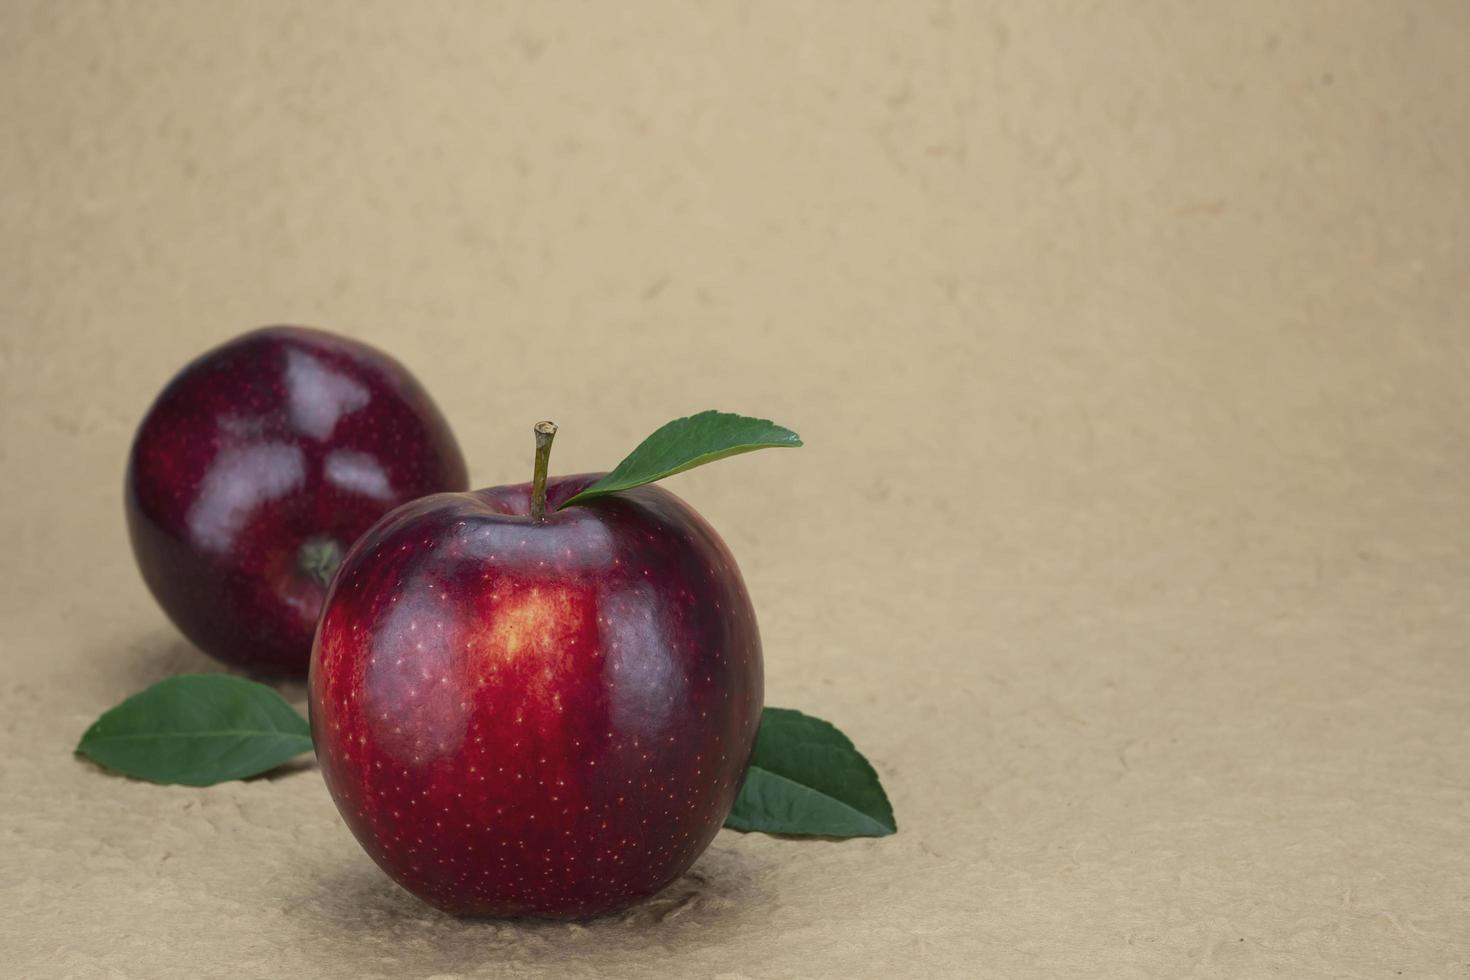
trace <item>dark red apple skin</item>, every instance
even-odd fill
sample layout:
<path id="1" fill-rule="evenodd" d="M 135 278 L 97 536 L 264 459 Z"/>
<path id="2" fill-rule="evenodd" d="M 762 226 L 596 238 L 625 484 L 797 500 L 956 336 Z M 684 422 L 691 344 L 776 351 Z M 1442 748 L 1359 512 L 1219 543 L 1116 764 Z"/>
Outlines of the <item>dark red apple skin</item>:
<path id="1" fill-rule="evenodd" d="M 587 918 L 623 909 L 663 888 L 690 867 L 716 835 L 733 804 L 748 764 L 763 705 L 763 669 L 757 623 L 742 577 L 718 534 L 689 505 L 657 486 L 645 486 L 556 512 L 555 507 L 597 478 L 585 475 L 550 480 L 545 522 L 529 519 L 530 485 L 428 497 L 394 511 L 355 545 L 332 588 L 315 641 L 308 689 L 311 726 L 322 773 L 343 818 L 372 858 L 404 888 L 446 912 L 471 917 Z"/>
<path id="2" fill-rule="evenodd" d="M 316 621 L 325 597 L 327 570 L 312 573 L 302 560 L 302 545 L 341 557 L 355 540 L 389 510 L 418 496 L 468 487 L 465 463 L 447 423 L 428 395 L 401 364 L 370 346 L 321 331 L 295 327 L 269 327 L 247 333 L 195 359 L 169 382 L 143 419 L 131 447 L 125 481 L 125 509 L 134 554 L 145 582 L 170 618 L 195 645 L 218 660 L 256 674 L 302 677 L 307 670 Z"/>

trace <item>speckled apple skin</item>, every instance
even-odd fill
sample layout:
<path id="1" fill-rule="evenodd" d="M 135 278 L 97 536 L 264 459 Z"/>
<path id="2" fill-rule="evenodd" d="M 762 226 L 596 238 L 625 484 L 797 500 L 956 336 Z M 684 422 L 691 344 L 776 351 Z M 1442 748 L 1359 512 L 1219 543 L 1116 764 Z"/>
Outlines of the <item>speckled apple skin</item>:
<path id="1" fill-rule="evenodd" d="M 597 478 L 585 475 L 550 480 L 545 522 L 530 521 L 528 485 L 429 497 L 397 509 L 356 544 L 334 584 L 316 638 L 308 687 L 312 731 L 322 772 L 344 820 L 373 859 L 404 888 L 445 911 L 461 916 L 583 918 L 618 911 L 660 890 L 689 868 L 714 837 L 731 809 L 749 761 L 763 705 L 763 667 L 756 619 L 738 567 L 715 531 L 688 505 L 660 487 L 646 486 L 556 512 L 554 507 Z"/>
<path id="2" fill-rule="evenodd" d="M 304 542 L 332 542 L 342 552 L 391 508 L 424 495 L 469 487 L 464 460 L 445 420 L 425 391 L 401 364 L 367 345 L 321 331 L 294 327 L 270 327 L 247 333 L 195 359 L 169 382 L 143 419 L 131 448 L 125 482 L 125 509 L 134 553 L 145 582 L 173 622 L 200 649 L 223 662 L 262 675 L 303 676 L 307 670 L 314 630 L 327 588 L 300 563 Z"/>

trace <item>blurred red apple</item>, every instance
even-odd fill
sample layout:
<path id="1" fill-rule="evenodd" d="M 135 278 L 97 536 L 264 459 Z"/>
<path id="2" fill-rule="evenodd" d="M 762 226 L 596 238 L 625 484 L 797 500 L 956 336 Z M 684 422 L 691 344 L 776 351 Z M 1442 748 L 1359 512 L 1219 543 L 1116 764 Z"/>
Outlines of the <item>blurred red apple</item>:
<path id="1" fill-rule="evenodd" d="M 314 628 L 328 585 L 344 553 L 383 514 L 402 503 L 438 491 L 467 488 L 465 461 L 444 419 L 428 395 L 401 364 L 365 344 L 320 331 L 293 327 L 271 327 L 250 332 L 198 357 L 171 380 L 147 413 L 132 444 L 126 478 L 126 514 L 135 557 L 148 587 L 180 630 L 203 651 L 230 665 L 261 674 L 300 675 L 307 670 Z"/>
<path id="2" fill-rule="evenodd" d="M 763 702 L 762 656 L 755 616 L 737 565 L 715 531 L 688 505 L 658 486 L 643 486 L 557 511 L 556 507 L 597 479 L 586 475 L 551 480 L 539 508 L 531 484 L 431 497 L 401 507 L 370 531 L 350 552 L 328 598 L 314 647 L 309 688 L 311 726 L 322 771 L 342 816 L 372 858 L 404 888 L 457 915 L 580 918 L 616 911 L 660 890 L 684 872 L 713 839 L 732 807 L 751 755 Z"/>

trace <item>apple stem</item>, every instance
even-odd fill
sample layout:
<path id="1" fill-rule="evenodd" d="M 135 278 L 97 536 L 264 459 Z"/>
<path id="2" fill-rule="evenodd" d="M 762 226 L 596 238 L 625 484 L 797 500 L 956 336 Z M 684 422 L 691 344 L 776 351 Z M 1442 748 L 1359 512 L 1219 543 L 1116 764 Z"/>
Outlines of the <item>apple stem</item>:
<path id="1" fill-rule="evenodd" d="M 546 509 L 546 487 L 550 450 L 557 428 L 556 424 L 550 421 L 540 421 L 533 428 L 535 436 L 535 456 L 530 513 L 533 521 L 544 521 Z"/>

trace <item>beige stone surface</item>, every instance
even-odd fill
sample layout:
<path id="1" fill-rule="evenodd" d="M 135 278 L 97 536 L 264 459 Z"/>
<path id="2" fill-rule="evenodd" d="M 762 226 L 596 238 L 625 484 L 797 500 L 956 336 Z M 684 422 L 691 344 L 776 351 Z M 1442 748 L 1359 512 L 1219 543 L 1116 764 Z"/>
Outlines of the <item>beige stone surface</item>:
<path id="1" fill-rule="evenodd" d="M 0 977 L 1463 977 L 1470 971 L 1470 306 L 1469 7 L 1461 3 L 1048 4 L 906 3 L 4 3 L 0 15 Z M 166 377 L 197 352 L 247 327 L 284 320 L 329 327 L 386 347 L 415 369 L 457 427 L 479 485 L 526 479 L 531 421 L 558 419 L 557 469 L 604 468 L 665 419 L 708 406 L 766 414 L 799 429 L 808 448 L 737 459 L 670 482 L 722 531 L 744 567 L 767 641 L 768 701 L 832 718 L 871 756 L 895 801 L 901 833 L 876 841 L 802 842 L 723 833 L 687 878 L 633 913 L 588 925 L 462 923 L 429 910 L 383 878 L 344 828 L 313 767 L 207 789 L 161 788 L 106 775 L 70 755 L 77 736 L 103 708 L 168 673 L 213 669 L 166 622 L 134 572 L 121 518 L 120 479 L 130 431 Z"/>

